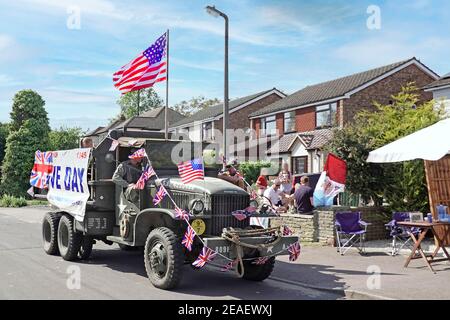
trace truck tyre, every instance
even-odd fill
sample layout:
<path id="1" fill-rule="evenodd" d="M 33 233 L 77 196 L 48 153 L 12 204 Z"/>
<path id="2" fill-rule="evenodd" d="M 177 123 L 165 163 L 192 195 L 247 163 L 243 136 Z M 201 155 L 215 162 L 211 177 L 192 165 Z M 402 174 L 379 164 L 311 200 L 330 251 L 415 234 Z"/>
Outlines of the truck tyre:
<path id="1" fill-rule="evenodd" d="M 255 260 L 245 260 L 243 261 L 244 267 L 244 272 L 243 279 L 251 281 L 262 281 L 269 277 L 271 274 L 274 268 L 275 262 L 275 257 L 272 257 L 268 259 L 268 260 L 265 264 L 261 265 L 257 265 L 252 262 Z M 239 264 L 237 268 L 240 268 Z"/>
<path id="2" fill-rule="evenodd" d="M 82 238 L 80 248 L 78 254 L 78 258 L 82 260 L 86 260 L 89 259 L 90 255 L 91 255 L 94 242 L 92 236 L 90 236 L 84 235 Z"/>
<path id="3" fill-rule="evenodd" d="M 56 212 L 47 212 L 44 216 L 42 224 L 43 247 L 45 252 L 50 255 L 55 255 L 59 254 L 57 239 L 57 233 L 59 221 L 61 217 L 61 214 Z"/>
<path id="4" fill-rule="evenodd" d="M 162 289 L 171 289 L 176 287 L 180 282 L 182 275 L 182 269 L 184 258 L 181 243 L 175 233 L 171 230 L 165 227 L 160 227 L 151 231 L 147 238 L 144 250 L 144 259 L 146 271 L 149 279 L 153 286 Z"/>
<path id="5" fill-rule="evenodd" d="M 75 232 L 73 224 L 73 218 L 68 215 L 63 215 L 59 221 L 58 232 L 58 246 L 60 254 L 63 259 L 68 261 L 72 261 L 76 259 L 81 246 L 82 234 L 78 232 Z"/>

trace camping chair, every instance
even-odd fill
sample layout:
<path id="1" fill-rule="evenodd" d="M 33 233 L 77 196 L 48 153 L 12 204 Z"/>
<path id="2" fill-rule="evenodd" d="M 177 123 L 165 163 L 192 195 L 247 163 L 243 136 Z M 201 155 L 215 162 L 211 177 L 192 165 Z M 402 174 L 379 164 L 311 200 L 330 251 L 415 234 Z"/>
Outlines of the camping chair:
<path id="1" fill-rule="evenodd" d="M 409 228 L 400 226 L 396 223 L 410 220 L 410 212 L 393 212 L 392 219 L 389 223 L 385 224 L 386 228 L 390 231 L 390 235 L 392 238 L 391 250 L 390 254 L 393 256 L 397 255 L 402 248 L 406 247 L 412 249 L 412 240 L 410 236 L 411 233 L 416 235 L 420 232 L 420 228 Z"/>
<path id="2" fill-rule="evenodd" d="M 361 212 L 336 212 L 335 228 L 337 239 L 338 252 L 343 255 L 352 247 L 359 242 L 358 248 L 361 253 L 365 253 L 364 247 L 365 235 L 367 231 L 367 226 L 371 224 L 365 222 L 361 220 Z"/>

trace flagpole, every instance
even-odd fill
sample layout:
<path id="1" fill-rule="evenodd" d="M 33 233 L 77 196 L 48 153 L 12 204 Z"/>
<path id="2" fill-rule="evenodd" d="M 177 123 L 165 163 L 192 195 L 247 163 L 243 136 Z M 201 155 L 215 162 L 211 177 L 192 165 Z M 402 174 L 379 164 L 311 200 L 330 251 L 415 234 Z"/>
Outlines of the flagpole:
<path id="1" fill-rule="evenodd" d="M 140 107 L 140 95 L 141 89 L 139 89 L 137 93 L 137 116 L 139 116 L 140 110 L 139 111 Z"/>
<path id="2" fill-rule="evenodd" d="M 169 29 L 167 29 L 166 49 L 166 102 L 164 118 L 165 118 L 165 138 L 167 141 L 168 137 L 168 107 L 169 87 Z"/>

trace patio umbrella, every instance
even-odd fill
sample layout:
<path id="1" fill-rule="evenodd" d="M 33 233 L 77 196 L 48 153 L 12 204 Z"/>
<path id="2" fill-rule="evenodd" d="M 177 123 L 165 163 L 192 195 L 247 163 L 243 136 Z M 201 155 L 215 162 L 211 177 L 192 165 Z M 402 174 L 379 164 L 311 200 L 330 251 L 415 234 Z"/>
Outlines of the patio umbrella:
<path id="1" fill-rule="evenodd" d="M 450 153 L 450 118 L 438 122 L 435 124 L 420 130 L 384 146 L 369 153 L 369 156 L 366 162 L 382 163 L 397 162 L 419 159 L 434 161 L 438 160 Z"/>

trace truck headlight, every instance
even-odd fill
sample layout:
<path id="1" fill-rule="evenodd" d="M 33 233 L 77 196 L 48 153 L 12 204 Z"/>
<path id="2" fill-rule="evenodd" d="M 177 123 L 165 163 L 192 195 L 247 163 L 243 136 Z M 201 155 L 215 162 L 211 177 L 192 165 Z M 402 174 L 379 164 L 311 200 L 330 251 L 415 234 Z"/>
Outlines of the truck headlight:
<path id="1" fill-rule="evenodd" d="M 202 200 L 198 199 L 193 199 L 190 203 L 189 207 L 190 211 L 194 213 L 194 214 L 198 214 L 202 212 L 203 212 L 204 208 L 205 208 L 204 203 Z"/>

